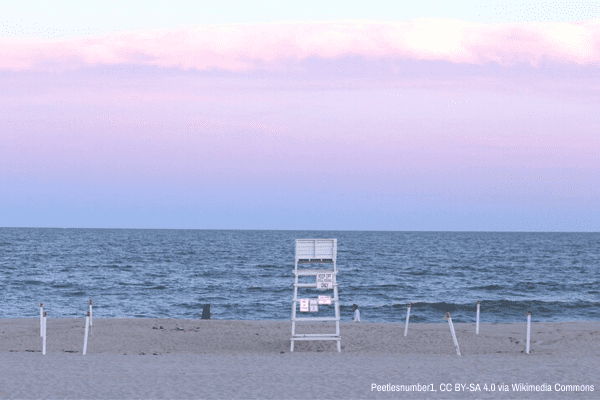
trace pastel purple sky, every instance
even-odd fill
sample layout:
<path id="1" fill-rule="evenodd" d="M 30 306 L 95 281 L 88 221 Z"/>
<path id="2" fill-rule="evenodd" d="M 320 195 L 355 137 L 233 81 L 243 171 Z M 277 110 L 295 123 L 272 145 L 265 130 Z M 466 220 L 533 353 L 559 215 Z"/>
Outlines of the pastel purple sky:
<path id="1" fill-rule="evenodd" d="M 149 228 L 514 231 L 599 231 L 600 223 L 600 20 L 521 22 L 480 22 L 453 18 L 429 17 L 395 21 L 350 19 L 321 21 L 224 23 L 124 30 L 67 37 L 3 35 L 0 43 L 0 226 Z"/>

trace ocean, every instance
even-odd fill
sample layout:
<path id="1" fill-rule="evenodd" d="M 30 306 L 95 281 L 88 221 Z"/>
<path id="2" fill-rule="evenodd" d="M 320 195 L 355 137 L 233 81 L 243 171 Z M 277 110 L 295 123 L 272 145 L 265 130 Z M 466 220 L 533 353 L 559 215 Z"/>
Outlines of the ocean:
<path id="1" fill-rule="evenodd" d="M 349 231 L 200 230 L 0 228 L 0 318 L 39 317 L 39 303 L 43 302 L 49 318 L 85 317 L 89 299 L 93 299 L 95 318 L 172 318 L 199 319 L 204 304 L 210 304 L 214 320 L 290 320 L 293 294 L 295 239 L 336 238 L 338 245 L 338 282 L 342 321 L 352 320 L 352 304 L 358 304 L 363 322 L 405 322 L 407 302 L 412 302 L 411 322 L 443 322 L 444 312 L 451 311 L 453 322 L 475 322 L 476 301 L 481 300 L 481 322 L 501 323 L 526 322 L 525 313 L 531 309 L 533 322 L 584 321 L 600 319 L 600 233 L 440 232 Z M 310 289 L 299 289 L 299 297 L 315 298 L 325 293 Z M 309 316 L 333 315 L 333 306 L 320 306 L 320 311 Z"/>

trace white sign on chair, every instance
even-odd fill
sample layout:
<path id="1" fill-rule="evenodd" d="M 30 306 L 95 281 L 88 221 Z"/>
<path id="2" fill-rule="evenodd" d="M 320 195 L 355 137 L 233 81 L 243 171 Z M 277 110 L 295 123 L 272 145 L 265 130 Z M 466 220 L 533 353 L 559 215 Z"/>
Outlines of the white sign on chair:
<path id="1" fill-rule="evenodd" d="M 300 299 L 300 311 L 303 312 L 308 312 L 309 310 L 309 299 Z"/>
<path id="2" fill-rule="evenodd" d="M 333 281 L 333 274 L 331 273 L 317 273 L 316 279 L 317 289 L 322 290 L 331 289 L 333 286 L 332 279 Z"/>

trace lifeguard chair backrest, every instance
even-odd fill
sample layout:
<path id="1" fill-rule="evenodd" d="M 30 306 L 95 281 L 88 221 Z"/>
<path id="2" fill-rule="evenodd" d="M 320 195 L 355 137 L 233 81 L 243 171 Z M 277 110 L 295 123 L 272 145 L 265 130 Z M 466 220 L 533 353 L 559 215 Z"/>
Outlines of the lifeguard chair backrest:
<path id="1" fill-rule="evenodd" d="M 335 261 L 337 256 L 337 239 L 296 239 L 296 260 L 328 260 Z"/>

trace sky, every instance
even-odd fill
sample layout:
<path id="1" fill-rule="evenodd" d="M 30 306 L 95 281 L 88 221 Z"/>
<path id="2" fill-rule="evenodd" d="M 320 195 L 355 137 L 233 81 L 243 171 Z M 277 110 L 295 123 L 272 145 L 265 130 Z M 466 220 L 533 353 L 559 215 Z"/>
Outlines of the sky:
<path id="1" fill-rule="evenodd" d="M 145 1 L 23 1 L 0 5 L 0 227 L 58 227 L 214 229 L 598 232 L 600 226 L 600 2 L 454 2 L 429 0 L 420 2 L 358 1 L 251 2 Z"/>

